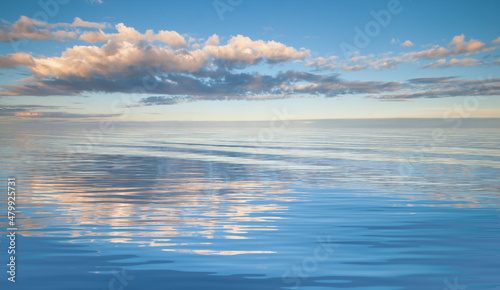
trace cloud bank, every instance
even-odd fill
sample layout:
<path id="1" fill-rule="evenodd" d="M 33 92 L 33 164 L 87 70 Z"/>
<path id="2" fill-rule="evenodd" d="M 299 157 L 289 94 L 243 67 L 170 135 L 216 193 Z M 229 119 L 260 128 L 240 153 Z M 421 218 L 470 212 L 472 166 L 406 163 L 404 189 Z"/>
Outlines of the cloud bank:
<path id="1" fill-rule="evenodd" d="M 473 55 L 494 50 L 499 42 L 498 38 L 487 44 L 475 39 L 466 40 L 464 35 L 454 36 L 447 46 L 436 46 L 429 49 L 401 53 L 397 55 L 391 52 L 378 55 L 368 55 L 354 54 L 349 60 L 341 60 L 336 56 L 311 58 L 311 51 L 305 48 L 297 48 L 275 41 L 255 40 L 242 35 L 232 36 L 226 40 L 215 33 L 206 39 L 189 37 L 175 31 L 161 30 L 157 32 L 149 30 L 142 33 L 121 23 L 112 26 L 107 23 L 88 22 L 76 17 L 73 22 L 51 24 L 21 16 L 15 23 L 0 27 L 0 41 L 19 41 L 23 39 L 65 41 L 70 40 L 83 43 L 67 48 L 58 56 L 36 56 L 23 52 L 0 55 L 0 69 L 26 68 L 31 73 L 31 77 L 10 85 L 1 86 L 0 96 L 80 96 L 90 92 L 134 94 L 140 93 L 145 95 L 129 107 L 167 105 L 204 100 L 260 100 L 299 97 L 335 97 L 349 95 L 356 95 L 382 100 L 406 100 L 473 95 L 499 95 L 500 78 L 483 81 L 463 80 L 452 77 L 428 79 L 414 79 L 402 82 L 392 81 L 354 81 L 343 78 L 335 71 L 348 71 L 396 69 L 400 64 L 428 61 L 422 68 L 437 68 L 464 67 L 480 65 L 499 65 L 472 58 Z M 259 69 L 262 65 L 280 68 L 297 61 L 309 71 L 286 69 L 273 74 L 260 74 Z M 398 45 L 407 49 L 415 44 L 407 39 Z"/>

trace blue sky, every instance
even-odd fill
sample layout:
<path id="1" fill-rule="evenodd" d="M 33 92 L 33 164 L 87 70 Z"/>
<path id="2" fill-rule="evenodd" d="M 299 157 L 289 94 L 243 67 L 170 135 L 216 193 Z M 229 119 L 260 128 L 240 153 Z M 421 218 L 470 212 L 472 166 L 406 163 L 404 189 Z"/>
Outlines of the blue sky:
<path id="1" fill-rule="evenodd" d="M 120 121 L 210 120 L 268 120 L 275 110 L 285 109 L 299 119 L 335 118 L 468 117 L 498 117 L 500 112 L 499 90 L 500 38 L 498 13 L 500 6 L 498 1 L 332 1 L 260 1 L 238 0 L 203 1 L 59 1 L 53 0 L 42 6 L 36 1 L 11 1 L 4 3 L 0 15 L 3 21 L 0 33 L 0 121 L 6 123 L 27 120 L 68 120 L 93 121 L 105 118 Z"/>

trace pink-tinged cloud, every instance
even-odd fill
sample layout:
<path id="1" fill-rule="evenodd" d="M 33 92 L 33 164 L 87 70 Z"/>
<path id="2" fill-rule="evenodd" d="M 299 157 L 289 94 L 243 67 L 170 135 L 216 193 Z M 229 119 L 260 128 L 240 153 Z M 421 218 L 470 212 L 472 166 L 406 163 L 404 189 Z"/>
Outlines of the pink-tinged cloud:
<path id="1" fill-rule="evenodd" d="M 477 40 L 471 39 L 469 42 L 465 41 L 465 37 L 462 33 L 462 35 L 455 36 L 449 44 L 449 48 L 447 48 L 440 46 L 435 47 L 428 50 L 412 52 L 407 53 L 403 55 L 406 58 L 412 59 L 417 58 L 432 59 L 440 57 L 445 57 L 461 55 L 469 55 L 473 53 L 477 53 L 486 47 L 486 44 L 481 42 Z"/>
<path id="2" fill-rule="evenodd" d="M 67 29 L 72 28 L 89 28 L 102 29 L 106 28 L 110 25 L 106 23 L 99 23 L 84 21 L 77 16 L 72 23 L 57 23 L 51 24 L 40 20 L 34 19 L 25 16 L 21 16 L 16 22 L 9 26 L 1 27 L 0 30 L 0 41 L 19 41 L 23 39 L 40 40 L 54 40 L 59 41 L 72 40 L 78 37 L 78 31 L 56 30 L 54 29 L 63 28 Z"/>
<path id="3" fill-rule="evenodd" d="M 209 37 L 205 43 L 205 45 L 219 45 L 220 41 L 219 43 L 219 36 L 217 34 L 213 34 L 213 35 Z"/>
<path id="4" fill-rule="evenodd" d="M 186 47 L 187 45 L 185 38 L 178 33 L 174 31 L 170 31 L 162 30 L 157 33 L 154 33 L 153 30 L 148 30 L 143 34 L 139 32 L 132 27 L 127 27 L 122 23 L 115 25 L 117 33 L 106 33 L 102 31 L 88 31 L 84 32 L 80 35 L 79 39 L 90 43 L 102 42 L 106 42 L 110 40 L 126 41 L 130 42 L 147 41 L 151 42 L 155 41 L 162 42 L 168 44 L 173 47 Z"/>
<path id="5" fill-rule="evenodd" d="M 260 40 L 254 41 L 249 38 L 239 35 L 230 39 L 227 45 L 208 45 L 201 49 L 196 49 L 189 51 L 184 49 L 178 50 L 163 46 L 147 45 L 125 41 L 111 40 L 101 47 L 95 46 L 75 46 L 66 50 L 58 57 L 35 58 L 23 53 L 0 57 L 0 67 L 6 67 L 25 66 L 31 69 L 35 77 L 53 77 L 65 79 L 73 76 L 86 78 L 96 75 L 112 78 L 119 75 L 124 76 L 132 75 L 139 70 L 143 70 L 147 67 L 154 67 L 164 72 L 194 72 L 206 67 L 211 67 L 214 63 L 220 66 L 231 67 L 237 65 L 253 65 L 261 61 L 272 63 L 286 62 L 306 57 L 310 52 L 306 50 L 299 50 L 274 41 L 267 42 Z M 130 30 L 130 35 L 136 35 L 134 31 Z"/>
<path id="6" fill-rule="evenodd" d="M 101 45 L 76 45 L 63 51 L 58 57 L 35 57 L 26 53 L 18 53 L 0 56 L 0 68 L 27 67 L 33 76 L 15 84 L 1 86 L 0 96 L 49 96 L 56 95 L 73 96 L 93 92 L 120 93 L 131 94 L 148 84 L 148 96 L 128 106 L 166 105 L 203 100 L 256 100 L 298 97 L 334 97 L 346 95 L 371 95 L 380 100 L 411 100 L 421 98 L 433 98 L 469 95 L 494 95 L 499 93 L 498 81 L 479 84 L 464 80 L 434 79 L 427 81 L 390 82 L 374 81 L 348 81 L 335 74 L 326 75 L 290 70 L 271 75 L 245 70 L 259 64 L 277 64 L 304 60 L 305 66 L 320 70 L 326 69 L 348 71 L 394 69 L 402 62 L 419 63 L 419 58 L 432 59 L 443 56 L 427 67 L 465 66 L 480 65 L 480 61 L 470 58 L 446 60 L 444 57 L 482 52 L 491 48 L 476 40 L 465 41 L 464 35 L 455 36 L 447 47 L 435 47 L 429 50 L 405 53 L 394 56 L 390 51 L 377 56 L 356 54 L 348 60 L 338 60 L 338 56 L 310 58 L 311 52 L 304 48 L 298 49 L 276 41 L 255 40 L 242 35 L 231 37 L 226 43 L 221 43 L 218 35 L 214 34 L 207 39 L 185 37 L 174 31 L 162 30 L 156 33 L 151 30 L 142 33 L 121 23 L 115 26 L 117 32 L 53 30 L 57 28 L 79 27 L 98 30 L 107 24 L 87 22 L 77 18 L 71 23 L 49 24 L 22 16 L 14 25 L 0 30 L 8 34 L 19 33 L 18 37 L 34 38 L 37 33 L 40 40 L 75 38 L 78 34 L 80 40 L 93 43 L 106 42 Z M 24 27 L 24 31 L 18 31 L 18 27 Z"/>
<path id="7" fill-rule="evenodd" d="M 445 59 L 440 59 L 437 61 L 423 66 L 423 68 L 439 68 L 454 67 L 458 66 L 461 67 L 465 67 L 479 65 L 484 64 L 484 62 L 479 61 L 475 59 L 469 58 L 459 59 L 453 58 L 448 62 L 447 63 Z"/>
<path id="8" fill-rule="evenodd" d="M 33 67 L 35 64 L 35 59 L 30 55 L 26 53 L 13 53 L 15 54 L 1 55 L 0 56 L 0 68 L 13 68 L 18 66 Z"/>
<path id="9" fill-rule="evenodd" d="M 306 60 L 305 64 L 309 67 L 312 67 L 319 71 L 326 70 L 332 70 L 355 71 L 370 69 L 373 69 L 377 71 L 387 69 L 395 69 L 399 64 L 403 62 L 402 58 L 397 56 L 393 57 L 382 56 L 381 58 L 375 58 L 373 54 L 369 55 L 357 55 L 351 58 L 347 61 L 338 61 L 336 56 L 327 58 L 320 57 L 312 60 Z"/>
<path id="10" fill-rule="evenodd" d="M 275 41 L 252 40 L 248 37 L 238 35 L 231 38 L 226 45 L 208 45 L 204 47 L 203 51 L 209 55 L 234 64 L 254 64 L 264 59 L 271 63 L 286 62 L 292 60 L 305 58 L 310 54 L 310 50 L 302 49 L 298 50 Z"/>
<path id="11" fill-rule="evenodd" d="M 36 116 L 42 116 L 43 114 L 44 113 L 34 112 L 16 112 L 15 111 L 14 116 L 18 117 L 22 117 L 31 116 L 29 117 Z"/>
<path id="12" fill-rule="evenodd" d="M 104 22 L 100 23 L 85 21 L 78 17 L 75 17 L 74 21 L 70 24 L 60 23 L 62 24 L 56 24 L 57 26 L 66 27 L 71 27 L 75 28 L 77 27 L 86 28 L 105 29 L 109 27 L 110 26 L 109 24 Z"/>
<path id="13" fill-rule="evenodd" d="M 401 43 L 401 45 L 399 46 L 406 47 L 410 47 L 414 45 L 410 40 L 406 40 L 405 42 Z"/>
<path id="14" fill-rule="evenodd" d="M 327 58 L 321 57 L 306 60 L 305 65 L 319 71 L 326 70 L 337 70 L 352 71 L 368 69 L 380 70 L 397 68 L 400 63 L 418 63 L 422 59 L 433 59 L 441 57 L 441 59 L 429 64 L 422 66 L 425 68 L 438 68 L 456 66 L 460 66 L 464 67 L 469 66 L 486 64 L 486 62 L 477 60 L 471 58 L 461 59 L 453 59 L 447 64 L 445 57 L 476 54 L 496 50 L 497 46 L 488 46 L 483 42 L 473 39 L 465 41 L 465 35 L 457 35 L 451 40 L 447 48 L 440 46 L 436 46 L 430 49 L 405 53 L 393 56 L 391 51 L 377 56 L 372 55 L 360 55 L 358 51 L 354 56 L 347 60 L 338 60 L 338 56 L 334 56 Z M 408 40 L 399 45 L 403 47 L 407 47 L 414 46 L 412 42 Z M 399 43 L 400 40 L 392 39 L 393 44 Z"/>

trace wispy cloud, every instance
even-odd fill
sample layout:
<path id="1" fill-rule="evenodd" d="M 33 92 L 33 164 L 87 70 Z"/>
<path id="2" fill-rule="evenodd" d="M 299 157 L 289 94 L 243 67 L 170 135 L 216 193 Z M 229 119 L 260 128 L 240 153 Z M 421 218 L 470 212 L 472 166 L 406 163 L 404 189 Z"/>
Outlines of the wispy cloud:
<path id="1" fill-rule="evenodd" d="M 69 118 L 96 118 L 115 117 L 120 115 L 118 114 L 81 114 L 69 113 L 61 111 L 53 111 L 56 110 L 66 108 L 65 106 L 34 105 L 18 104 L 20 105 L 2 105 L 0 108 L 0 117 L 14 117 L 37 118 L 60 118 L 64 119 Z"/>
<path id="2" fill-rule="evenodd" d="M 32 110 L 45 109 L 56 109 L 63 108 L 63 106 L 58 106 L 38 105 L 28 105 L 22 104 L 24 105 L 2 105 L 0 108 L 0 114 L 6 114 L 14 112 L 23 112 Z"/>
<path id="3" fill-rule="evenodd" d="M 403 57 L 413 59 L 415 58 L 432 59 L 440 57 L 448 57 L 462 55 L 468 55 L 479 52 L 483 51 L 487 48 L 486 44 L 480 41 L 473 39 L 466 41 L 464 34 L 455 36 L 449 44 L 447 48 L 442 46 L 436 46 L 432 48 L 427 50 L 410 52 L 403 55 Z"/>
<path id="4" fill-rule="evenodd" d="M 408 80 L 406 88 L 396 93 L 380 94 L 376 96 L 369 96 L 381 100 L 409 100 L 425 98 L 437 98 L 463 96 L 493 96 L 500 95 L 500 78 L 495 78 L 483 80 L 462 80 L 455 77 L 440 77 L 436 78 L 420 78 Z"/>
<path id="5" fill-rule="evenodd" d="M 69 118 L 82 119 L 90 119 L 94 118 L 99 119 L 104 118 L 117 117 L 121 115 L 119 114 L 79 114 L 63 112 L 17 112 L 13 114 L 16 117 L 42 118 L 67 119 Z"/>
<path id="6" fill-rule="evenodd" d="M 391 42 L 392 44 L 396 44 L 402 47 L 410 47 L 414 45 L 410 40 L 405 40 L 407 41 L 402 42 L 398 39 L 394 38 L 392 38 Z"/>
<path id="7" fill-rule="evenodd" d="M 23 39 L 42 40 L 54 40 L 58 41 L 71 40 L 75 39 L 80 31 L 76 30 L 68 31 L 67 29 L 85 28 L 102 29 L 106 28 L 110 25 L 106 23 L 99 23 L 84 21 L 77 16 L 72 23 L 59 23 L 51 24 L 41 20 L 33 19 L 22 15 L 18 20 L 12 24 L 5 21 L 3 22 L 10 25 L 0 27 L 0 41 L 6 42 L 19 41 Z M 67 30 L 60 30 L 61 27 Z"/>
<path id="8" fill-rule="evenodd" d="M 137 104 L 127 105 L 127 107 L 138 107 L 145 106 L 164 105 L 170 105 L 177 104 L 183 102 L 192 100 L 194 98 L 187 96 L 183 97 L 179 96 L 150 96 L 152 97 L 147 97 L 140 100 Z"/>
<path id="9" fill-rule="evenodd" d="M 485 64 L 485 63 L 476 59 L 471 58 L 467 58 L 461 59 L 452 58 L 448 63 L 445 59 L 440 59 L 435 62 L 433 62 L 423 66 L 423 68 L 444 68 L 457 66 L 464 67 Z"/>
<path id="10" fill-rule="evenodd" d="M 343 60 L 338 60 L 337 56 L 328 57 L 328 58 L 319 57 L 315 59 L 305 61 L 306 66 L 315 68 L 316 71 L 334 70 L 353 71 L 372 69 L 376 71 L 388 69 L 395 69 L 404 60 L 399 56 L 391 56 L 387 53 L 378 57 L 372 54 L 368 55 L 361 55 L 357 53 L 347 61 Z"/>
<path id="11" fill-rule="evenodd" d="M 433 48 L 419 51 L 415 51 L 403 53 L 396 55 L 392 52 L 386 52 L 376 56 L 372 54 L 368 55 L 362 55 L 358 52 L 354 53 L 354 56 L 347 60 L 340 59 L 336 56 L 332 56 L 327 58 L 321 57 L 306 60 L 306 65 L 314 68 L 318 71 L 331 70 L 338 70 L 351 71 L 372 69 L 376 71 L 396 68 L 403 63 L 418 64 L 422 61 L 435 59 L 441 57 L 439 60 L 422 66 L 424 68 L 442 68 L 456 66 L 469 66 L 489 64 L 497 65 L 497 62 L 491 62 L 481 61 L 470 57 L 461 59 L 453 58 L 448 61 L 444 58 L 450 57 L 467 55 L 468 56 L 497 49 L 495 45 L 487 45 L 480 41 L 472 39 L 466 42 L 463 34 L 454 37 L 447 47 L 439 46 L 434 46 Z M 402 42 L 398 39 L 393 38 L 391 43 L 398 44 L 402 47 L 412 47 L 414 44 L 409 40 Z M 497 37 L 492 43 L 500 42 Z"/>

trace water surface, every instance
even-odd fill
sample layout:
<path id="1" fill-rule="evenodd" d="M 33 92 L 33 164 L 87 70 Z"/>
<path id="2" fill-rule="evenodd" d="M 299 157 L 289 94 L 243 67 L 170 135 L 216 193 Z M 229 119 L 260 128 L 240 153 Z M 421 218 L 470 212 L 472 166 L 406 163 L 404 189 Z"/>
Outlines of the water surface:
<path id="1" fill-rule="evenodd" d="M 111 132 L 97 136 L 76 126 L 62 129 L 1 129 L 2 177 L 16 177 L 18 190 L 18 271 L 16 285 L 7 284 L 5 270 L 0 275 L 2 284 L 14 289 L 334 289 L 494 289 L 500 286 L 500 200 L 500 131 L 493 129 L 445 130 L 442 138 L 436 139 L 431 129 L 333 129 L 314 127 L 292 127 L 268 136 L 262 136 L 262 126 L 249 127 L 161 128 L 117 127 Z M 2 261 L 7 261 L 7 239 L 2 228 L 1 246 Z"/>

